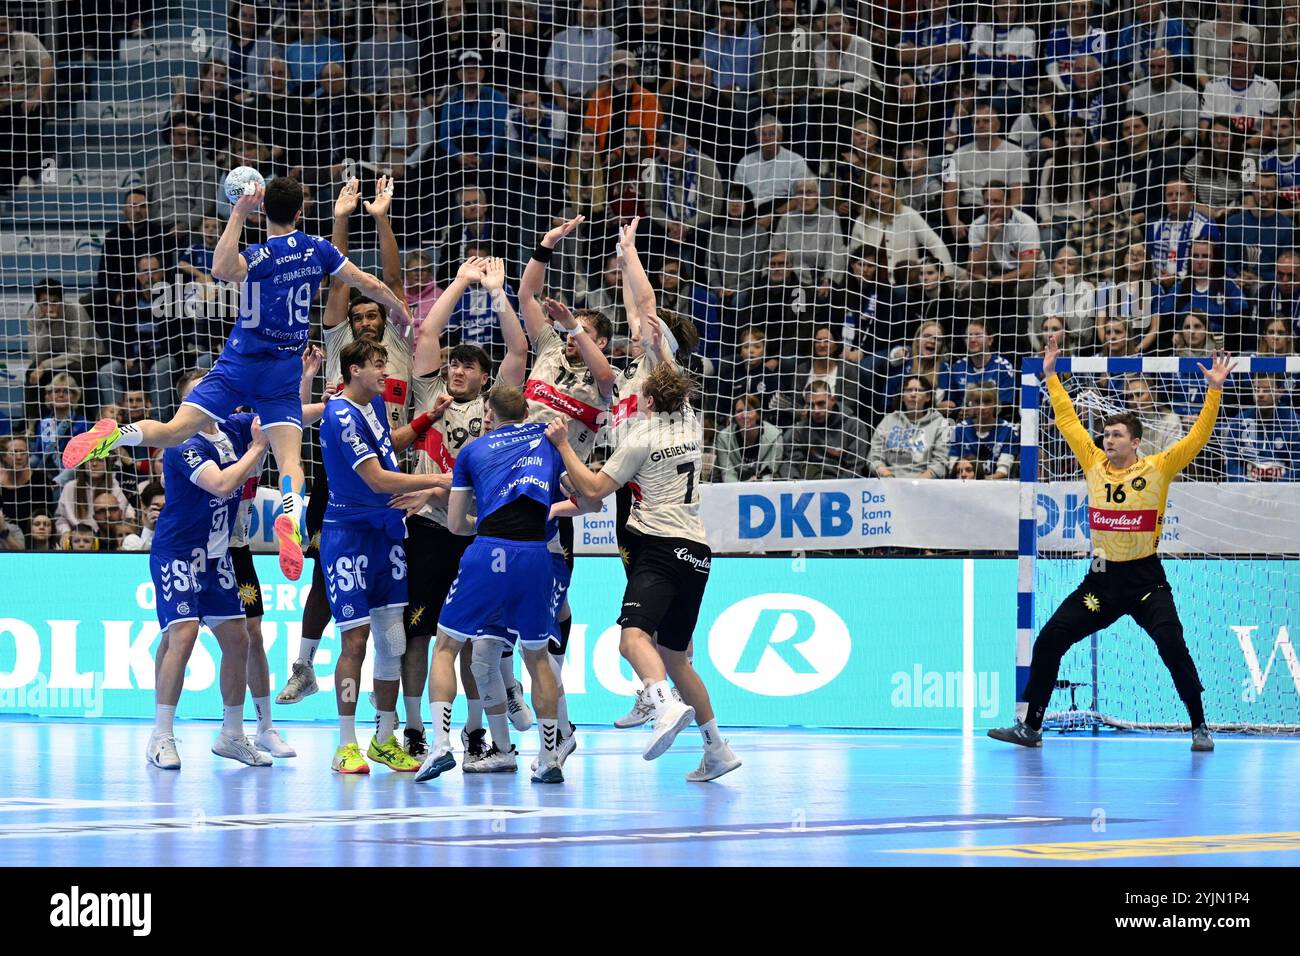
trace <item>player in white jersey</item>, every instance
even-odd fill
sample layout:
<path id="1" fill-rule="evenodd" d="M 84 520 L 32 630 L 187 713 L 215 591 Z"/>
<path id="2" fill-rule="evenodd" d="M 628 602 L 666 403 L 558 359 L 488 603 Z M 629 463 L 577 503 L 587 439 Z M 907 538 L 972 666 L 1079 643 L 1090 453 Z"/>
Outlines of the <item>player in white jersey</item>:
<path id="1" fill-rule="evenodd" d="M 546 434 L 560 452 L 572 486 L 585 498 L 604 498 L 624 484 L 632 488 L 634 500 L 628 526 L 630 568 L 619 621 L 622 631 L 619 651 L 641 679 L 655 709 L 654 731 L 643 755 L 649 761 L 665 753 L 679 732 L 696 718 L 703 739 L 704 755 L 699 768 L 686 776 L 691 783 L 712 780 L 742 765 L 720 734 L 707 690 L 687 657 L 709 574 L 712 556 L 700 514 L 699 482 L 703 440 L 699 423 L 690 405 L 691 378 L 665 362 L 649 373 L 639 397 L 638 419 L 598 474 L 591 471 L 570 445 L 564 421 L 555 419 Z M 685 702 L 675 700 L 667 678 L 671 677 Z"/>
<path id="2" fill-rule="evenodd" d="M 519 299 L 526 329 L 535 353 L 525 392 L 529 407 L 528 422 L 551 421 L 558 412 L 566 421 L 571 445 L 584 463 L 591 457 L 599 430 L 606 424 L 614 396 L 615 374 L 605 354 L 613 331 L 608 318 L 595 311 L 580 311 L 576 316 L 560 303 L 547 299 L 544 309 L 537 297 L 544 284 L 546 266 L 556 245 L 580 225 L 584 217 L 578 216 L 546 232 L 531 258 L 521 279 Z M 574 726 L 568 719 L 567 700 L 560 676 L 572 620 L 566 596 L 573 569 L 573 519 L 560 518 L 558 539 L 547 544 L 556 556 L 556 635 L 551 647 L 551 662 L 559 687 L 557 718 L 562 738 L 560 753 L 562 762 L 575 748 Z"/>
<path id="3" fill-rule="evenodd" d="M 505 292 L 505 265 L 502 259 L 482 258 L 467 261 L 421 323 L 414 354 L 412 389 L 414 398 L 415 474 L 450 474 L 461 451 L 482 435 L 486 402 L 485 389 L 492 376 L 492 360 L 479 346 L 464 344 L 451 348 L 444 370 L 441 335 L 467 288 L 478 283 L 489 293 L 508 349 L 494 380 L 518 388 L 523 385 L 527 361 L 527 339 Z M 461 557 L 474 538 L 451 533 L 447 526 L 447 506 L 444 500 L 425 504 L 408 517 L 406 548 L 409 564 L 409 601 L 406 611 L 407 647 L 402 659 L 402 680 L 407 692 L 425 686 L 429 676 L 429 644 L 437 629 L 440 610 L 459 569 Z M 471 669 L 474 642 L 466 642 L 460 654 L 461 675 L 469 702 L 469 718 L 462 733 L 465 771 L 478 773 L 487 757 L 513 771 L 513 758 L 508 768 L 487 747 L 483 719 L 485 703 L 493 709 L 508 707 L 518 730 L 530 728 L 533 718 L 513 673 L 513 661 L 508 661 L 498 681 L 481 697 Z M 428 754 L 418 695 L 406 698 L 405 750 L 421 761 Z M 503 755 L 511 751 L 509 740 L 493 741 L 493 748 Z"/>
<path id="4" fill-rule="evenodd" d="M 350 290 L 340 283 L 331 283 L 323 319 L 326 398 L 342 385 L 338 358 L 343 348 L 360 336 L 382 343 L 387 351 L 389 376 L 385 383 L 384 397 L 389 426 L 394 431 L 407 424 L 412 355 L 409 338 L 389 321 L 383 306 L 372 298 L 361 296 L 350 300 Z M 318 460 L 312 478 L 312 492 L 305 515 L 305 528 L 309 544 L 306 554 L 316 558 L 311 589 L 304 607 L 298 657 L 276 703 L 295 703 L 318 691 L 314 670 L 314 655 L 330 619 L 324 578 L 318 556 L 321 525 L 328 496 L 328 483 Z M 374 219 L 380 246 L 383 282 L 396 296 L 403 296 L 400 253 L 387 213 L 393 197 L 393 183 L 385 176 L 377 181 L 375 200 L 363 204 Z M 344 185 L 335 204 L 331 242 L 344 254 L 348 248 L 349 219 L 360 203 L 358 181 L 354 178 Z"/>
<path id="5" fill-rule="evenodd" d="M 661 362 L 680 367 L 676 353 L 683 344 L 691 351 L 698 342 L 698 333 L 690 319 L 676 314 L 661 317 L 653 287 L 640 260 L 635 241 L 639 217 L 622 230 L 619 246 L 619 257 L 622 263 L 623 293 L 631 343 L 631 360 L 616 380 L 615 402 L 606 436 L 611 452 L 616 450 L 623 435 L 639 420 L 638 405 L 641 389 L 651 373 Z M 633 491 L 624 484 L 615 493 L 615 523 L 616 541 L 626 574 L 630 571 L 630 559 L 626 526 L 632 509 Z M 642 691 L 638 691 L 632 709 L 614 723 L 619 729 L 640 726 L 654 717 L 654 708 L 650 698 Z M 688 661 L 692 656 L 693 648 L 688 648 Z"/>

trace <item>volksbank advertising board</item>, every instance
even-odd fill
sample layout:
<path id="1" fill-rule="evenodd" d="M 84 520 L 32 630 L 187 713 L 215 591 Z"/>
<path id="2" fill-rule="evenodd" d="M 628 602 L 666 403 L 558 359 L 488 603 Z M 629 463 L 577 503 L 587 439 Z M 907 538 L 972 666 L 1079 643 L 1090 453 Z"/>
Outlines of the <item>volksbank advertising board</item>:
<path id="1" fill-rule="evenodd" d="M 1014 717 L 1015 561 L 1000 559 L 971 561 L 972 616 L 963 617 L 965 570 L 962 559 L 772 558 L 716 558 L 696 635 L 695 659 L 724 725 L 956 728 L 962 725 L 965 685 L 976 728 L 1005 723 Z M 0 713 L 98 717 L 149 717 L 153 711 L 154 654 L 159 636 L 146 556 L 38 554 L 0 558 Z M 1300 584 L 1297 562 L 1216 562 L 1212 578 L 1201 561 L 1168 561 L 1168 569 L 1215 722 L 1300 722 L 1300 665 L 1289 639 L 1300 627 L 1280 610 L 1252 606 L 1250 582 L 1264 575 Z M 571 596 L 575 619 L 564 675 L 573 717 L 582 723 L 607 723 L 627 711 L 636 683 L 619 655 L 616 619 L 625 578 L 616 558 L 580 559 Z M 262 627 L 275 690 L 283 683 L 297 647 L 307 582 L 284 582 L 273 556 L 257 557 L 267 611 Z M 1108 642 L 1107 662 L 1133 661 L 1133 679 L 1117 682 L 1104 703 L 1111 713 L 1149 713 L 1153 697 L 1172 699 L 1172 689 L 1148 638 L 1122 630 Z M 205 629 L 188 668 L 179 716 L 217 719 L 220 715 L 217 643 Z M 322 693 L 276 713 L 283 719 L 333 720 L 332 670 L 339 645 L 331 628 L 316 657 Z M 1087 665 L 1080 662 L 1069 676 L 1086 681 Z M 368 659 L 362 689 L 371 685 Z M 1060 693 L 1053 706 L 1069 706 Z"/>

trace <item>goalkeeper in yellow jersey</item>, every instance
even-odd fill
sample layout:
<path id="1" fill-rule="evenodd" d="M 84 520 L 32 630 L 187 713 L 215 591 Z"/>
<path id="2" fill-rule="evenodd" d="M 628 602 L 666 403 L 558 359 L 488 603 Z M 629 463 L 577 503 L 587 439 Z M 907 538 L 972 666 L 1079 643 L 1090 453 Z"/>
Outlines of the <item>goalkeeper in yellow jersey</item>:
<path id="1" fill-rule="evenodd" d="M 1078 588 L 1067 597 L 1041 631 L 1035 643 L 1024 697 L 1028 705 L 1027 718 L 1011 727 L 989 730 L 989 737 L 1027 747 L 1041 747 L 1041 727 L 1062 659 L 1071 646 L 1128 614 L 1152 638 L 1191 719 L 1193 751 L 1213 751 L 1214 744 L 1205 721 L 1201 698 L 1203 688 L 1187 646 L 1173 597 L 1157 553 L 1170 484 L 1204 446 L 1212 433 L 1220 407 L 1223 384 L 1234 366 L 1225 352 L 1216 353 L 1211 368 L 1200 366 L 1209 386 L 1203 407 L 1189 434 L 1162 453 L 1138 458 L 1143 425 L 1131 411 L 1105 417 L 1101 450 L 1081 423 L 1054 369 L 1060 345 L 1053 335 L 1044 354 L 1043 371 L 1057 426 L 1082 466 L 1088 487 L 1088 515 L 1093 554 L 1092 567 Z"/>

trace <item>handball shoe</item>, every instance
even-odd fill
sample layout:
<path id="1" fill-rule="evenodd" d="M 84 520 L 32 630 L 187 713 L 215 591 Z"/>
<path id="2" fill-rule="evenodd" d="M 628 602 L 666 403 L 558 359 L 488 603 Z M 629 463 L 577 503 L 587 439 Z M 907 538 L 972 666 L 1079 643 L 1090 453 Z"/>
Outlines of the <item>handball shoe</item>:
<path id="1" fill-rule="evenodd" d="M 616 728 L 625 729 L 640 726 L 651 720 L 654 715 L 654 708 L 648 696 L 644 690 L 637 690 L 636 699 L 631 711 L 613 723 Z"/>
<path id="2" fill-rule="evenodd" d="M 381 744 L 376 736 L 372 738 L 367 752 L 367 757 L 388 767 L 395 772 L 408 773 L 417 772 L 421 766 L 421 762 L 415 759 L 400 746 L 394 734 Z"/>
<path id="3" fill-rule="evenodd" d="M 705 782 L 713 780 L 740 767 L 743 763 L 734 753 L 729 746 L 729 742 L 724 740 L 721 745 L 711 750 L 706 750 L 698 768 L 686 776 L 687 782 Z"/>
<path id="4" fill-rule="evenodd" d="M 181 762 L 177 749 L 175 736 L 169 733 L 153 733 L 149 739 L 146 754 L 149 763 L 162 769 L 180 769 Z"/>
<path id="5" fill-rule="evenodd" d="M 522 684 L 515 680 L 507 690 L 507 707 L 510 720 L 515 729 L 520 733 L 528 731 L 534 724 L 534 714 L 525 699 Z"/>
<path id="6" fill-rule="evenodd" d="M 286 743 L 276 729 L 272 728 L 255 735 L 254 743 L 258 750 L 270 754 L 274 757 L 296 757 L 296 750 Z"/>
<path id="7" fill-rule="evenodd" d="M 211 750 L 213 754 L 240 762 L 250 766 L 270 766 L 274 763 L 271 756 L 256 749 L 252 741 L 245 734 L 229 735 L 223 731 L 218 736 Z"/>
<path id="8" fill-rule="evenodd" d="M 456 766 L 455 760 L 449 748 L 436 753 L 431 751 L 420 767 L 415 778 L 415 782 L 424 782 L 435 778 Z"/>
<path id="9" fill-rule="evenodd" d="M 1042 732 L 1028 727 L 1023 721 L 1017 720 L 1012 727 L 990 729 L 987 733 L 990 738 L 1030 748 L 1042 747 Z"/>
<path id="10" fill-rule="evenodd" d="M 370 768 L 362 756 L 358 744 L 354 743 L 349 743 L 338 747 L 332 761 L 332 769 L 338 772 L 346 774 L 370 774 Z"/>
<path id="11" fill-rule="evenodd" d="M 656 759 L 669 749 L 678 734 L 691 723 L 695 716 L 694 708 L 675 701 L 670 701 L 664 705 L 656 718 L 651 739 L 644 750 L 643 757 L 647 761 Z"/>
<path id="12" fill-rule="evenodd" d="M 319 691 L 313 665 L 308 662 L 299 660 L 294 662 L 292 666 L 292 673 L 285 685 L 276 698 L 276 703 L 287 704 L 297 703 Z"/>
<path id="13" fill-rule="evenodd" d="M 508 750 L 502 751 L 494 741 L 489 750 L 482 754 L 465 760 L 463 770 L 467 773 L 489 773 L 516 772 L 518 751 L 514 745 L 510 745 Z"/>

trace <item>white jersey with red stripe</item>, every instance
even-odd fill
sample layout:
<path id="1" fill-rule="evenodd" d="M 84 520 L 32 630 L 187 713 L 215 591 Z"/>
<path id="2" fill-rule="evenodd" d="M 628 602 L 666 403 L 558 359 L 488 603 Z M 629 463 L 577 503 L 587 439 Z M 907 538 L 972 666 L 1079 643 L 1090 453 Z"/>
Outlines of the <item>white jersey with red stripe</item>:
<path id="1" fill-rule="evenodd" d="M 388 376 L 385 381 L 384 398 L 390 429 L 396 429 L 410 422 L 409 401 L 412 376 L 413 354 L 411 343 L 391 322 L 385 322 L 382 344 L 387 351 Z M 342 387 L 340 352 L 355 339 L 349 320 L 337 325 L 324 329 L 325 361 L 325 382 Z"/>
<path id="2" fill-rule="evenodd" d="M 481 394 L 474 399 L 464 402 L 453 401 L 445 407 L 443 414 L 412 446 L 415 457 L 414 474 L 447 474 L 452 472 L 457 455 L 471 442 L 482 435 L 486 396 Z M 439 372 L 429 375 L 415 377 L 412 383 L 415 414 L 420 415 L 432 410 L 440 395 L 449 392 L 445 380 Z M 447 508 L 445 504 L 427 506 L 418 514 L 446 528 L 447 522 Z"/>
<path id="3" fill-rule="evenodd" d="M 584 463 L 589 459 L 596 443 L 596 436 L 608 417 L 611 402 L 603 397 L 591 371 L 583 363 L 575 368 L 568 362 L 563 339 L 548 326 L 539 334 L 534 344 L 537 352 L 531 374 L 525 386 L 525 396 L 528 402 L 528 422 L 549 422 L 557 416 L 568 418 L 569 442 Z"/>

